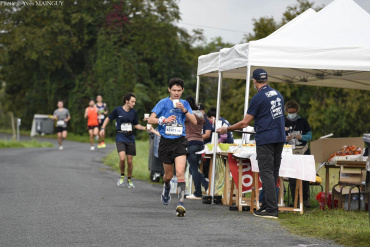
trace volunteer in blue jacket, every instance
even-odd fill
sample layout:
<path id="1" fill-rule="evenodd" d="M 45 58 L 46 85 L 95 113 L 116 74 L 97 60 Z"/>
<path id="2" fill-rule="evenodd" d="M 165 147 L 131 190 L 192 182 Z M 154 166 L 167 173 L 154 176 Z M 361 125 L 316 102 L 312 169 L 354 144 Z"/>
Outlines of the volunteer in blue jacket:
<path id="1" fill-rule="evenodd" d="M 272 88 L 267 84 L 268 78 L 267 72 L 263 69 L 257 69 L 253 71 L 252 79 L 255 88 L 258 92 L 251 100 L 247 113 L 243 120 L 229 127 L 222 127 L 216 130 L 218 133 L 223 134 L 233 130 L 241 129 L 248 126 L 250 122 L 254 119 L 254 126 L 256 133 L 255 138 L 258 163 L 263 190 L 265 191 L 265 200 L 260 209 L 254 212 L 255 216 L 270 218 L 278 218 L 278 209 L 276 193 L 276 186 L 278 181 L 281 159 L 281 155 L 286 138 L 285 133 L 284 102 L 282 95 L 276 90 Z"/>

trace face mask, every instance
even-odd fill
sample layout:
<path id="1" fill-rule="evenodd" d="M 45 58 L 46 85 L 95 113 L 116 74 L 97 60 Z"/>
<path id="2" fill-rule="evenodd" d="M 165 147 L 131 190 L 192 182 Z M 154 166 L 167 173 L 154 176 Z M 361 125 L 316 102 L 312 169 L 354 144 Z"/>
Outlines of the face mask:
<path id="1" fill-rule="evenodd" d="M 288 119 L 291 120 L 295 120 L 297 118 L 298 114 L 296 113 L 289 113 L 287 116 Z"/>

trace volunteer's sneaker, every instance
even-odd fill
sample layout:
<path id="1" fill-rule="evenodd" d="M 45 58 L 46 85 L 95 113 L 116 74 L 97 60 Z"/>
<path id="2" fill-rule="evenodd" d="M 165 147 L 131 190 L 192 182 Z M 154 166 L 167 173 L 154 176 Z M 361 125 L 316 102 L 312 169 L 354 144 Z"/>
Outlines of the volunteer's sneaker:
<path id="1" fill-rule="evenodd" d="M 117 186 L 122 187 L 124 186 L 124 176 L 122 176 L 118 179 Z"/>
<path id="2" fill-rule="evenodd" d="M 267 209 L 267 205 L 266 204 L 262 204 L 260 208 L 259 209 L 254 211 L 255 212 L 261 212 L 266 210 Z"/>
<path id="3" fill-rule="evenodd" d="M 304 203 L 303 203 L 306 208 L 310 208 L 311 206 L 310 201 L 309 200 L 305 200 Z"/>
<path id="4" fill-rule="evenodd" d="M 265 210 L 263 211 L 257 212 L 259 211 L 254 212 L 254 215 L 260 217 L 274 219 L 278 219 L 278 212 L 277 210 L 273 212 L 269 212 Z"/>
<path id="5" fill-rule="evenodd" d="M 168 205 L 170 203 L 171 197 L 170 192 L 170 188 L 168 189 L 167 190 L 164 183 L 163 187 L 163 191 L 161 196 L 161 200 L 164 205 Z"/>
<path id="6" fill-rule="evenodd" d="M 59 150 L 62 151 L 63 150 L 63 146 L 59 146 Z"/>
<path id="7" fill-rule="evenodd" d="M 134 184 L 132 183 L 131 179 L 128 179 L 127 182 L 128 185 L 126 186 L 129 188 L 135 188 Z"/>
<path id="8" fill-rule="evenodd" d="M 93 151 L 95 150 L 95 147 L 93 146 L 91 146 L 90 150 Z"/>
<path id="9" fill-rule="evenodd" d="M 102 145 L 100 141 L 98 144 L 98 148 L 102 148 Z"/>
<path id="10" fill-rule="evenodd" d="M 178 206 L 176 208 L 176 213 L 178 217 L 184 217 L 186 212 L 186 210 L 184 206 L 184 203 L 183 202 L 179 202 Z"/>
<path id="11" fill-rule="evenodd" d="M 102 147 L 102 148 L 106 148 L 106 146 L 105 142 L 103 142 L 101 143 Z"/>

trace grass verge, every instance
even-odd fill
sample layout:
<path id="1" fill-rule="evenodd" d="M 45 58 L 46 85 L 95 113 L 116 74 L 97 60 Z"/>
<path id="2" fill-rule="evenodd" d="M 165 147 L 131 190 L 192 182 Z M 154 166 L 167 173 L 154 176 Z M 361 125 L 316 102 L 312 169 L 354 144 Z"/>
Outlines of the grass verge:
<path id="1" fill-rule="evenodd" d="M 133 161 L 133 172 L 132 176 L 137 179 L 145 180 L 149 180 L 150 178 L 150 173 L 148 169 L 148 158 L 149 142 L 147 141 L 136 141 L 136 156 L 134 156 Z M 105 157 L 104 162 L 107 165 L 111 167 L 118 172 L 120 172 L 119 169 L 119 158 L 116 150 L 114 151 L 113 151 Z M 127 162 L 126 164 L 126 170 L 127 168 Z M 124 173 L 127 174 L 127 172 Z"/>
<path id="2" fill-rule="evenodd" d="M 369 217 L 368 212 L 360 211 L 345 211 L 341 209 L 329 210 L 323 211 L 317 208 L 306 211 L 304 214 L 282 213 L 279 214 L 279 221 L 281 225 L 288 229 L 291 233 L 304 236 L 317 238 L 334 240 L 336 243 L 347 246 L 359 247 L 361 246 L 368 247 L 370 242 L 370 236 Z"/>
<path id="3" fill-rule="evenodd" d="M 51 143 L 47 142 L 38 142 L 37 140 L 25 141 L 21 141 L 5 140 L 0 140 L 0 148 L 39 148 L 52 147 L 55 146 Z"/>

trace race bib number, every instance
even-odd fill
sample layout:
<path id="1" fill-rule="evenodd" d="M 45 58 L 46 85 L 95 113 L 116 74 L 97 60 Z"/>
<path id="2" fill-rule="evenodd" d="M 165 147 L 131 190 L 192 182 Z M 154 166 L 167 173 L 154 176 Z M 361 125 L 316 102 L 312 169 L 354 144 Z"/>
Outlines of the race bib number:
<path id="1" fill-rule="evenodd" d="M 65 121 L 63 120 L 58 120 L 57 122 L 57 126 L 63 126 L 65 123 Z"/>
<path id="2" fill-rule="evenodd" d="M 132 131 L 132 124 L 130 123 L 124 123 L 122 124 L 121 125 L 121 131 L 130 132 Z"/>
<path id="3" fill-rule="evenodd" d="M 165 134 L 167 135 L 171 135 L 178 136 L 182 135 L 183 131 L 183 125 L 178 124 L 175 124 L 171 125 L 166 125 Z"/>

